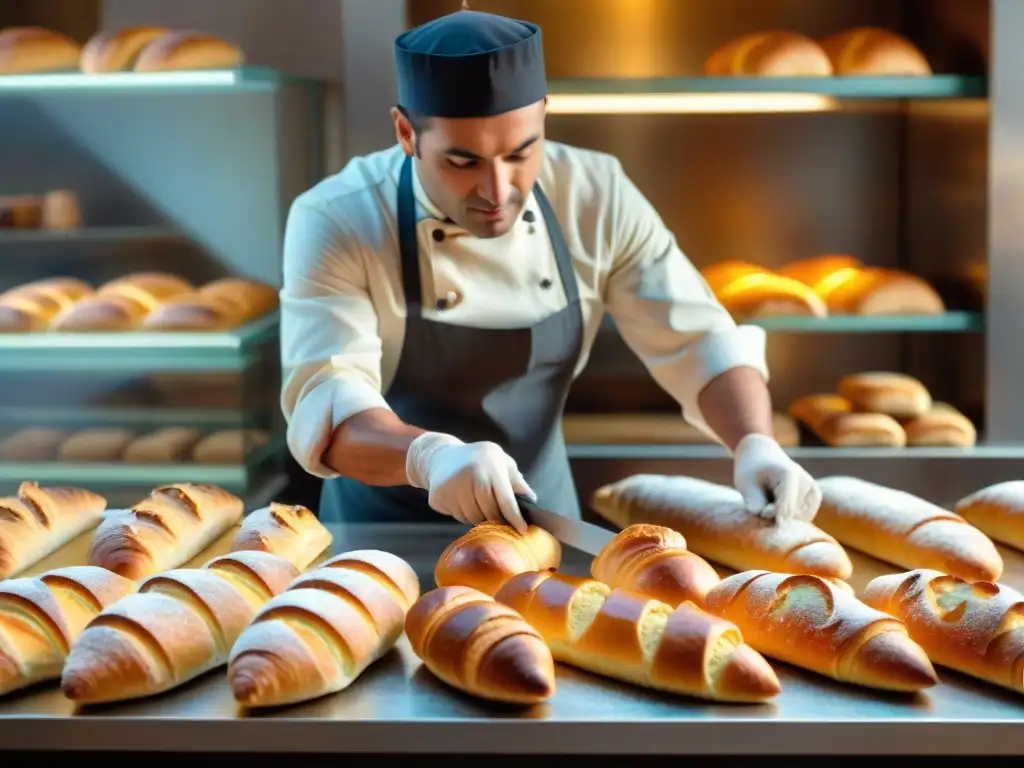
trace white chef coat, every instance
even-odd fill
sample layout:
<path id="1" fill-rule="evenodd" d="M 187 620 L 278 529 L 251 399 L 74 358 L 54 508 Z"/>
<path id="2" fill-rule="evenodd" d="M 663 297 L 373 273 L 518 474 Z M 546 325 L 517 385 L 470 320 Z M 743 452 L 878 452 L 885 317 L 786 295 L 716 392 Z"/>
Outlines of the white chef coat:
<path id="1" fill-rule="evenodd" d="M 395 374 L 403 344 L 405 314 L 396 219 L 398 177 L 405 154 L 396 146 L 349 162 L 343 170 L 299 196 L 290 209 L 284 241 L 284 281 L 281 293 L 281 338 L 284 375 L 282 406 L 288 425 L 288 447 L 302 467 L 323 479 L 338 476 L 320 461 L 335 428 L 352 415 L 370 408 L 388 408 L 384 396 Z M 736 326 L 652 207 L 613 156 L 548 141 L 538 181 L 552 203 L 573 259 L 584 320 L 583 349 L 574 373 L 583 371 L 606 308 L 624 339 L 660 385 L 681 405 L 685 419 L 713 437 L 700 412 L 696 397 L 709 381 L 733 367 L 750 366 L 767 378 L 764 330 L 751 326 Z M 493 329 L 531 326 L 566 305 L 546 227 L 532 193 L 522 211 L 533 211 L 532 223 L 522 214 L 509 232 L 498 238 L 479 240 L 446 218 L 427 197 L 414 172 L 423 311 L 427 319 Z M 439 298 L 448 301 L 446 310 L 435 309 Z"/>

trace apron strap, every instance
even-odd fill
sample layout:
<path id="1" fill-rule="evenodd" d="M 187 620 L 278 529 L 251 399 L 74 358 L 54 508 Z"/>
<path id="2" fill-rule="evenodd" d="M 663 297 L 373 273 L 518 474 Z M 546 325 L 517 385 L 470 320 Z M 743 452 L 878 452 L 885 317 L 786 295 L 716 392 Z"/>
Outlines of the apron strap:
<path id="1" fill-rule="evenodd" d="M 563 233 L 552 206 L 539 184 L 535 184 L 534 194 L 544 220 L 555 257 L 556 264 L 568 305 L 571 306 L 579 301 L 579 291 L 570 251 L 565 240 Z"/>
<path id="2" fill-rule="evenodd" d="M 403 288 L 408 316 L 422 316 L 422 293 L 419 258 L 415 199 L 412 178 L 412 158 L 406 155 L 401 170 L 398 189 L 397 214 L 398 234 Z"/>

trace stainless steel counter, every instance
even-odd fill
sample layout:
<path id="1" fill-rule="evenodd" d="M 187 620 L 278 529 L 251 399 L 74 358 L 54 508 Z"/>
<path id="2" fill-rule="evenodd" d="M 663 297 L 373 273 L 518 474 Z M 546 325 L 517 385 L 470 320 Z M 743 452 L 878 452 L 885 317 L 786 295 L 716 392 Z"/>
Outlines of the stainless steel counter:
<path id="1" fill-rule="evenodd" d="M 403 638 L 398 647 L 344 692 L 302 705 L 254 715 L 238 712 L 220 669 L 169 695 L 131 703 L 76 711 L 53 684 L 0 700 L 0 745 L 7 749 L 128 750 L 363 753 L 716 754 L 1024 754 L 1024 698 L 941 669 L 942 684 L 919 696 L 889 695 L 843 685 L 774 661 L 784 692 L 770 705 L 719 705 L 652 693 L 560 666 L 557 692 L 548 703 L 525 710 L 497 706 L 465 696 L 437 682 L 421 665 Z M 431 573 L 438 554 L 462 529 L 449 525 L 356 526 L 335 530 L 334 552 L 370 547 L 388 550 L 407 559 L 420 575 L 424 592 L 433 585 Z M 855 588 L 890 568 L 852 553 L 856 561 Z M 1003 550 L 1007 562 L 1006 583 L 1024 588 L 1024 556 Z M 589 558 L 567 550 L 564 571 L 586 574 Z M 81 544 L 62 553 L 61 564 L 85 554 Z M 225 546 L 227 538 L 196 560 L 201 562 Z"/>

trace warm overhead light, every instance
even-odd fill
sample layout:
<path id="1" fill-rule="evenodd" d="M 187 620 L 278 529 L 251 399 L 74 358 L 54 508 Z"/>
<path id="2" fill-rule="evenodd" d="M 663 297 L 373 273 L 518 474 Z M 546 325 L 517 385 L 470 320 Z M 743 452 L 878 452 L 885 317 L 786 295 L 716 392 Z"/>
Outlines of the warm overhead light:
<path id="1" fill-rule="evenodd" d="M 234 70 L 176 71 L 175 72 L 87 74 L 71 73 L 0 75 L 0 90 L 31 90 L 38 91 L 56 89 L 92 90 L 100 89 L 179 87 L 220 87 L 237 85 L 242 80 L 242 73 Z"/>
<path id="2" fill-rule="evenodd" d="M 666 93 L 588 94 L 559 93 L 549 95 L 548 112 L 556 114 L 658 114 L 681 113 L 779 113 L 832 111 L 838 107 L 834 98 L 817 94 L 783 93 Z"/>

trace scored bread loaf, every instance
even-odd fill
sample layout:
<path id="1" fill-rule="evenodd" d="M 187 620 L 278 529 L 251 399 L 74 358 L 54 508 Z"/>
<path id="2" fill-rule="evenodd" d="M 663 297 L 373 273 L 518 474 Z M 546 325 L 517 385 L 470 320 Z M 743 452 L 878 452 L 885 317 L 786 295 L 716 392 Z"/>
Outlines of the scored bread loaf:
<path id="1" fill-rule="evenodd" d="M 690 551 L 735 570 L 764 569 L 782 572 L 810 573 L 826 577 L 845 579 L 852 574 L 852 565 L 847 554 L 835 539 L 811 523 L 796 520 L 778 521 L 764 519 L 748 511 L 739 492 L 732 488 L 693 478 L 644 474 L 638 474 L 598 489 L 591 498 L 591 505 L 598 514 L 621 529 L 640 522 L 660 525 L 679 531 L 685 538 Z"/>
<path id="2" fill-rule="evenodd" d="M 840 32 L 825 39 L 822 43 L 822 48 L 831 62 L 836 75 L 925 76 L 932 74 L 930 65 L 920 50 L 904 37 L 885 29 L 873 27 L 859 27 Z"/>
<path id="3" fill-rule="evenodd" d="M 837 393 L 851 402 L 857 410 L 884 414 L 897 418 L 910 418 L 921 416 L 932 407 L 932 398 L 928 389 L 918 380 L 906 374 L 887 372 L 863 372 L 844 376 L 837 383 Z"/>
<path id="4" fill-rule="evenodd" d="M 915 447 L 969 447 L 975 445 L 977 440 L 977 432 L 972 422 L 951 405 L 944 403 L 933 403 L 932 407 L 918 417 L 902 420 L 901 424 L 907 436 L 907 445 Z"/>
<path id="5" fill-rule="evenodd" d="M 71 463 L 78 462 L 118 462 L 135 436 L 130 430 L 114 427 L 103 427 L 83 430 L 72 435 L 59 446 L 57 460 Z"/>
<path id="6" fill-rule="evenodd" d="M 11 27 L 0 30 L 0 75 L 7 75 L 71 71 L 77 69 L 81 48 L 74 40 L 67 36 L 55 31 L 36 26 Z"/>
<path id="7" fill-rule="evenodd" d="M 224 40 L 208 34 L 192 31 L 170 31 L 160 36 L 148 44 L 138 56 L 134 68 L 136 72 L 154 72 L 199 69 L 224 69 L 237 67 L 244 63 L 244 55 L 241 49 Z"/>
<path id="8" fill-rule="evenodd" d="M 346 689 L 367 667 L 387 653 L 402 634 L 407 610 L 419 598 L 419 581 L 407 562 L 392 554 L 373 550 L 360 550 L 339 555 L 300 577 L 284 592 L 265 604 L 231 649 L 227 677 L 236 701 L 250 708 L 298 703 Z"/>
<path id="9" fill-rule="evenodd" d="M 70 487 L 40 487 L 36 482 L 23 482 L 19 487 L 17 497 L 0 498 L 0 579 L 6 579 L 30 567 L 74 539 L 100 524 L 107 503 L 104 497 L 86 490 Z"/>
<path id="10" fill-rule="evenodd" d="M 106 608 L 134 591 L 136 584 L 105 569 L 92 566 L 74 566 L 52 570 L 32 578 L 8 579 L 0 583 L 0 695 L 48 680 L 58 679 L 69 651 L 90 620 Z"/>
<path id="11" fill-rule="evenodd" d="M 129 509 L 110 511 L 95 533 L 88 555 L 90 564 L 101 566 L 133 580 L 178 567 L 199 554 L 230 528 L 240 522 L 243 514 L 243 503 L 239 498 L 216 486 L 206 484 L 185 483 L 158 487 L 149 496 Z"/>
<path id="12" fill-rule="evenodd" d="M 436 589 L 425 594 L 411 607 L 406 617 L 405 630 L 413 651 L 431 673 L 447 684 L 468 694 L 494 701 L 527 705 L 542 701 L 553 694 L 556 688 L 554 663 L 551 651 L 540 634 L 515 611 L 479 590 L 463 586 L 450 586 Z"/>
<path id="13" fill-rule="evenodd" d="M 727 43 L 712 53 L 705 64 L 704 73 L 709 76 L 811 76 L 825 77 L 833 74 L 833 68 L 828 56 L 818 43 L 807 37 L 790 31 L 765 31 L 745 35 Z"/>
<path id="14" fill-rule="evenodd" d="M 921 645 L 933 662 L 985 681 L 1019 692 L 1024 692 L 1024 635 L 1020 630 L 1024 616 L 1024 595 L 1009 587 L 989 582 L 969 583 L 936 570 L 918 569 L 906 573 L 881 575 L 868 583 L 863 593 L 865 603 L 902 621 L 915 641 Z"/>
<path id="15" fill-rule="evenodd" d="M 908 438 L 904 429 L 893 417 L 883 414 L 857 412 L 853 404 L 843 396 L 832 394 L 810 394 L 791 402 L 789 414 L 829 447 L 904 447 Z"/>
<path id="16" fill-rule="evenodd" d="M 146 317 L 166 302 L 190 292 L 193 288 L 187 281 L 174 275 L 160 272 L 140 272 L 127 275 L 100 286 L 95 295 L 68 308 L 53 320 L 52 329 L 65 332 L 123 331 L 138 328 Z"/>
<path id="17" fill-rule="evenodd" d="M 210 560 L 200 569 L 174 569 L 151 577 L 140 584 L 137 592 L 109 606 L 90 621 L 68 653 L 61 678 L 61 688 L 67 699 L 86 704 L 134 699 L 166 692 L 226 663 L 233 644 L 261 607 L 296 578 L 299 572 L 284 559 L 264 552 L 236 552 Z"/>
<path id="18" fill-rule="evenodd" d="M 827 307 L 811 288 L 796 280 L 780 276 L 759 266 L 741 261 L 730 260 L 713 264 L 700 272 L 718 300 L 737 322 L 741 322 L 776 316 L 806 316 L 823 317 L 827 315 Z"/>
<path id="19" fill-rule="evenodd" d="M 669 605 L 628 590 L 614 589 L 595 580 L 547 572 L 528 572 L 511 578 L 494 598 L 514 609 L 545 638 L 555 660 L 602 675 L 640 686 L 718 701 L 741 702 L 762 702 L 781 692 L 781 685 L 767 661 L 745 642 L 736 626 L 685 601 L 674 609 Z"/>
<path id="20" fill-rule="evenodd" d="M 201 436 L 200 430 L 190 427 L 166 427 L 137 437 L 126 447 L 122 458 L 127 463 L 179 463 L 189 459 L 194 448 Z"/>
<path id="21" fill-rule="evenodd" d="M 555 570 L 561 563 L 561 545 L 549 532 L 539 527 L 530 525 L 525 535 L 510 526 L 501 523 L 485 522 L 472 528 L 465 534 L 448 545 L 439 558 L 434 573 L 436 586 L 466 586 L 493 596 L 504 582 L 516 574 L 528 571 Z"/>
<path id="22" fill-rule="evenodd" d="M 232 551 L 248 550 L 270 552 L 286 559 L 300 571 L 306 570 L 331 544 L 333 537 L 310 510 L 303 506 L 272 503 L 267 507 L 254 511 L 245 517 L 233 540 Z"/>
<path id="23" fill-rule="evenodd" d="M 848 476 L 830 476 L 818 480 L 823 497 L 816 522 L 842 543 L 878 559 L 906 568 L 933 568 L 970 580 L 994 581 L 1002 574 L 1003 561 L 991 540 L 961 516 L 908 493 Z"/>
<path id="24" fill-rule="evenodd" d="M 643 524 L 636 524 L 623 529 L 598 554 L 592 561 L 591 574 L 593 578 L 614 588 L 628 589 L 675 607 L 686 600 L 701 604 L 707 591 L 721 580 L 718 575 L 706 561 L 688 550 L 685 537 L 679 532 L 662 526 Z"/>
<path id="25" fill-rule="evenodd" d="M 749 570 L 726 578 L 706 594 L 706 610 L 737 625 L 747 643 L 765 655 L 843 682 L 892 691 L 918 691 L 938 683 L 934 670 L 924 651 L 909 637 L 906 627 L 896 619 L 864 604 L 851 593 L 817 576 L 784 574 Z"/>
<path id="26" fill-rule="evenodd" d="M 277 290 L 265 284 L 241 278 L 221 278 L 203 286 L 193 294 L 180 298 L 160 308 L 146 318 L 143 326 L 148 330 L 172 331 L 191 330 L 216 330 L 232 328 L 255 319 L 277 306 L 278 300 Z"/>
<path id="27" fill-rule="evenodd" d="M 46 329 L 53 319 L 79 301 L 86 299 L 92 294 L 92 288 L 87 284 L 74 278 L 57 278 L 25 284 L 11 289 L 0 294 L 0 333 L 19 333 L 40 331 Z"/>
<path id="28" fill-rule="evenodd" d="M 128 71 L 132 70 L 141 50 L 154 40 L 167 32 L 166 28 L 151 26 L 136 26 L 117 30 L 107 30 L 94 35 L 83 48 L 80 59 L 80 68 L 83 73 L 92 74 Z"/>
<path id="29" fill-rule="evenodd" d="M 1015 480 L 997 483 L 981 489 L 960 500 L 955 507 L 955 512 L 992 538 L 1024 552 L 1024 481 Z"/>

